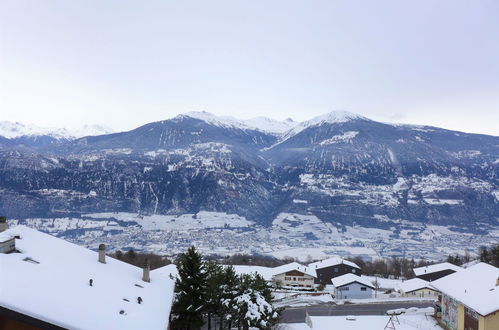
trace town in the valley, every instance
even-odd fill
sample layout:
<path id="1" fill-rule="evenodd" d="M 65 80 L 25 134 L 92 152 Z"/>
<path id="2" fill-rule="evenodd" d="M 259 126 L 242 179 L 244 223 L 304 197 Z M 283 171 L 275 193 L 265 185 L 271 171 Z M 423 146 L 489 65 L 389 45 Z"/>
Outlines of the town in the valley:
<path id="1" fill-rule="evenodd" d="M 123 256 L 133 259 L 134 252 L 110 254 L 105 244 L 100 244 L 96 252 L 23 225 L 11 226 L 5 216 L 0 218 L 0 263 L 2 274 L 0 285 L 0 324 L 2 329 L 165 329 L 177 322 L 199 320 L 199 326 L 204 329 L 232 328 L 327 329 L 334 327 L 345 329 L 476 329 L 495 330 L 499 321 L 499 269 L 490 263 L 497 263 L 497 248 L 482 251 L 481 260 L 468 257 L 464 260 L 450 256 L 448 261 L 415 265 L 406 276 L 366 274 L 366 270 L 353 261 L 337 256 L 306 263 L 293 261 L 276 266 L 257 265 L 251 257 L 238 257 L 243 264 L 226 263 L 222 261 L 206 260 L 192 247 L 178 258 L 176 264 L 151 267 L 151 262 L 146 258 L 141 266 L 130 264 Z M 219 311 L 216 303 L 208 304 L 202 301 L 186 315 L 174 305 L 190 294 L 229 300 L 238 308 Z M 226 289 L 230 282 L 220 282 L 228 273 L 236 280 L 234 298 Z M 29 293 L 30 300 L 19 294 L 19 288 Z"/>

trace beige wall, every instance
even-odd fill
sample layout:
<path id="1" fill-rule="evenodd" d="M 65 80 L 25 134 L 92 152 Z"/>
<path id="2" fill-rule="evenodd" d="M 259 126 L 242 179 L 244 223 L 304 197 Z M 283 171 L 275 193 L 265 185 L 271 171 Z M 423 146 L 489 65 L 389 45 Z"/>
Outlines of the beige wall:
<path id="1" fill-rule="evenodd" d="M 499 330 L 499 311 L 496 312 L 485 317 L 481 316 L 480 315 L 479 324 L 479 330 Z"/>
<path id="2" fill-rule="evenodd" d="M 297 286 L 308 287 L 313 288 L 314 283 L 314 279 L 311 275 L 304 274 L 304 276 L 293 276 L 287 275 L 284 273 L 273 276 L 272 281 L 277 284 L 278 283 L 283 286 Z"/>
<path id="3" fill-rule="evenodd" d="M 464 330 L 464 306 L 460 303 L 458 303 L 458 330 Z"/>
<path id="4" fill-rule="evenodd" d="M 404 297 L 438 297 L 439 292 L 428 288 L 425 288 L 423 289 L 412 291 L 408 293 L 402 292 L 401 296 Z"/>

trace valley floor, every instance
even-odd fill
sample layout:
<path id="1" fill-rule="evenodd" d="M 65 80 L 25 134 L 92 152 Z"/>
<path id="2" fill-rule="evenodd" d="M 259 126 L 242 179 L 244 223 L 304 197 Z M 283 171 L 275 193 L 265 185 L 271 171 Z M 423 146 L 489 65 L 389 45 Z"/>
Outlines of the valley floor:
<path id="1" fill-rule="evenodd" d="M 86 247 L 95 248 L 101 243 L 105 243 L 111 250 L 127 250 L 131 248 L 137 251 L 144 251 L 167 255 L 173 255 L 183 252 L 192 245 L 196 246 L 205 254 L 232 255 L 237 253 L 270 255 L 279 258 L 291 257 L 304 262 L 314 259 L 324 258 L 330 255 L 350 256 L 354 255 L 369 258 L 400 256 L 408 258 L 433 260 L 444 259 L 450 254 L 463 254 L 466 249 L 472 254 L 477 252 L 480 246 L 488 246 L 496 243 L 499 238 L 499 228 L 492 229 L 486 235 L 476 235 L 451 231 L 447 227 L 429 225 L 401 220 L 393 224 L 393 228 L 404 228 L 395 234 L 393 230 L 347 226 L 343 230 L 314 216 L 289 213 L 281 213 L 274 220 L 271 227 L 261 227 L 239 215 L 203 211 L 196 214 L 139 216 L 131 213 L 109 213 L 87 214 L 79 218 L 63 218 L 11 220 L 11 225 L 22 224 L 44 231 Z"/>

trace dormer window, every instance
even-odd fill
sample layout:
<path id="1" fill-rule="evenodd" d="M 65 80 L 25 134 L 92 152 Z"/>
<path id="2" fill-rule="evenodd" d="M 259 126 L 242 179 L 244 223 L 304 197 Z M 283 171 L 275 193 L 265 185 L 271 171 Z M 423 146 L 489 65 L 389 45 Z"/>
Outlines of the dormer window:
<path id="1" fill-rule="evenodd" d="M 11 236 L 4 233 L 0 234 L 0 253 L 4 253 L 5 254 L 10 253 L 15 251 L 15 238 Z"/>

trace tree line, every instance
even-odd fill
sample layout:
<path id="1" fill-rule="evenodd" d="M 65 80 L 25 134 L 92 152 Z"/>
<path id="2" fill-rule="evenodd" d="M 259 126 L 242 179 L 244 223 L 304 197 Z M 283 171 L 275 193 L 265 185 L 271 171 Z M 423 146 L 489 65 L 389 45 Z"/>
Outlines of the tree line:
<path id="1" fill-rule="evenodd" d="M 480 261 L 488 263 L 496 267 L 499 267 L 499 244 L 496 245 L 489 248 L 485 247 L 481 247 L 479 253 Z"/>
<path id="2" fill-rule="evenodd" d="M 143 267 L 147 260 L 150 266 L 151 271 L 153 269 L 159 268 L 172 263 L 168 258 L 163 256 L 152 253 L 145 253 L 137 252 L 131 249 L 124 253 L 120 250 L 110 254 L 109 255 L 114 258 L 139 267 Z"/>

